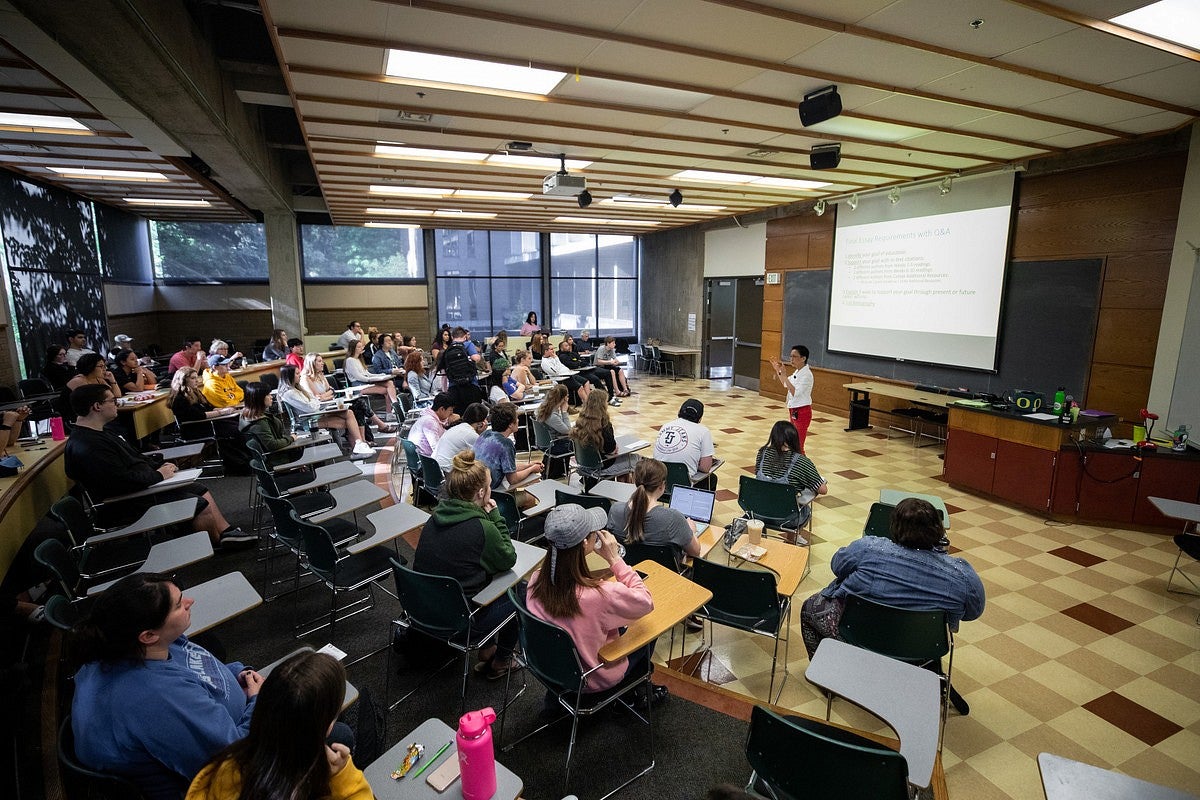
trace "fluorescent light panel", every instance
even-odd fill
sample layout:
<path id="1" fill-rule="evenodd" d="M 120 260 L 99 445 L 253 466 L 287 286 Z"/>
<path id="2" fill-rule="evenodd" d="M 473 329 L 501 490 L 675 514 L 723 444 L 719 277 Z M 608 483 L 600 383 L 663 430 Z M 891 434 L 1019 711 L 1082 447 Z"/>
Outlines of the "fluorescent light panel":
<path id="1" fill-rule="evenodd" d="M 1121 26 L 1146 33 L 1162 39 L 1179 43 L 1191 48 L 1200 50 L 1200 5 L 1193 0 L 1160 0 L 1121 15 L 1113 17 L 1110 21 Z"/>
<path id="2" fill-rule="evenodd" d="M 526 200 L 530 198 L 531 194 L 527 193 L 485 190 L 459 189 L 454 191 L 454 196 L 459 197 L 485 199 L 497 199 Z"/>
<path id="3" fill-rule="evenodd" d="M 632 226 L 657 226 L 659 221 L 643 220 L 614 219 L 608 218 L 590 217 L 560 216 L 552 219 L 553 222 L 572 224 L 609 225 Z"/>
<path id="4" fill-rule="evenodd" d="M 369 192 L 373 194 L 404 196 L 443 197 L 453 196 L 466 198 L 523 200 L 531 198 L 531 194 L 527 193 L 503 191 L 406 186 L 398 185 L 370 185 Z"/>
<path id="5" fill-rule="evenodd" d="M 670 176 L 669 180 L 678 180 L 709 183 L 744 185 L 769 186 L 775 188 L 817 189 L 829 186 L 828 182 L 733 173 L 699 170 L 686 170 Z"/>
<path id="6" fill-rule="evenodd" d="M 384 207 L 369 207 L 364 210 L 369 214 L 401 216 L 429 216 L 433 214 L 432 210 L 426 209 L 408 209 Z"/>
<path id="7" fill-rule="evenodd" d="M 383 143 L 378 143 L 375 148 L 375 155 L 385 157 L 409 160 L 430 161 L 450 161 L 464 163 L 482 163 L 488 156 L 484 153 L 427 148 L 411 147 L 403 145 Z"/>
<path id="8" fill-rule="evenodd" d="M 482 219 L 488 219 L 497 217 L 497 213 L 491 212 L 480 212 L 466 211 L 454 209 L 440 209 L 434 212 L 435 217 L 475 218 Z"/>
<path id="9" fill-rule="evenodd" d="M 78 134 L 90 134 L 94 132 L 84 124 L 74 118 L 66 116 L 12 112 L 0 112 L 0 129 L 19 131 L 71 133 Z"/>
<path id="10" fill-rule="evenodd" d="M 436 55 L 392 48 L 388 53 L 385 75 L 416 80 L 542 95 L 547 95 L 567 74 L 563 72 L 510 65 L 473 59 Z"/>
<path id="11" fill-rule="evenodd" d="M 487 155 L 486 162 L 494 164 L 499 164 L 519 168 L 557 170 L 563 165 L 559 158 L 548 156 L 537 156 L 517 155 L 506 153 Z M 565 166 L 567 170 L 584 170 L 594 162 L 574 159 L 566 159 Z"/>
<path id="12" fill-rule="evenodd" d="M 124 202 L 132 205 L 151 206 L 174 207 L 207 207 L 211 206 L 211 201 L 200 199 L 159 198 L 137 197 L 124 197 Z"/>
<path id="13" fill-rule="evenodd" d="M 83 167 L 45 167 L 50 171 L 65 177 L 94 180 L 110 180 L 118 182 L 166 182 L 169 180 L 163 173 L 151 171 L 91 168 Z"/>
<path id="14" fill-rule="evenodd" d="M 405 229 L 418 229 L 422 226 L 416 224 L 406 223 L 383 222 L 370 221 L 363 224 L 363 227 L 374 228 Z"/>
<path id="15" fill-rule="evenodd" d="M 611 198 L 599 201 L 599 205 L 613 205 L 637 208 L 649 208 L 696 212 L 700 213 L 711 212 L 715 213 L 724 210 L 725 206 L 683 203 L 678 206 L 673 206 L 668 202 L 632 195 L 618 195 Z"/>

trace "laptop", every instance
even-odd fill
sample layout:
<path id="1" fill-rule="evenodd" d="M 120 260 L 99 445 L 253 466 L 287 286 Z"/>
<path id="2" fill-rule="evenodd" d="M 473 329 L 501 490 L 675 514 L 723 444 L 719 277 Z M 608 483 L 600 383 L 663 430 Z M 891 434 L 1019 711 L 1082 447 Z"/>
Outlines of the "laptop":
<path id="1" fill-rule="evenodd" d="M 680 512 L 696 523 L 696 534 L 701 535 L 706 531 L 711 521 L 715 503 L 715 492 L 711 491 L 676 485 L 671 491 L 670 507 Z"/>

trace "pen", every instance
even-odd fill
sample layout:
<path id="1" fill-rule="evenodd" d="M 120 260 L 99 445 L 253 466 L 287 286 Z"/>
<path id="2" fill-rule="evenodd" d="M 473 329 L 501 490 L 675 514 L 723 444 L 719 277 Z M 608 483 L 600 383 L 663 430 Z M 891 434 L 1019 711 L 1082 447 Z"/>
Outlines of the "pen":
<path id="1" fill-rule="evenodd" d="M 431 759 L 428 759 L 426 763 L 413 775 L 413 779 L 419 778 L 421 774 L 439 758 L 450 746 L 453 742 L 453 740 L 449 741 L 440 748 Z"/>

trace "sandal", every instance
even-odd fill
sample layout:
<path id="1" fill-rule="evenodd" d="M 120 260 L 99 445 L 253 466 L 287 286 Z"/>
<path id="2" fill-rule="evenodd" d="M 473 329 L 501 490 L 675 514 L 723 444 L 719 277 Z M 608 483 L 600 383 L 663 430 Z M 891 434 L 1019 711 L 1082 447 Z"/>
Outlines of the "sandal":
<path id="1" fill-rule="evenodd" d="M 474 673 L 481 676 L 490 681 L 495 681 L 505 677 L 513 670 L 519 668 L 515 661 L 510 660 L 505 662 L 491 662 L 487 661 L 477 663 L 473 669 Z"/>

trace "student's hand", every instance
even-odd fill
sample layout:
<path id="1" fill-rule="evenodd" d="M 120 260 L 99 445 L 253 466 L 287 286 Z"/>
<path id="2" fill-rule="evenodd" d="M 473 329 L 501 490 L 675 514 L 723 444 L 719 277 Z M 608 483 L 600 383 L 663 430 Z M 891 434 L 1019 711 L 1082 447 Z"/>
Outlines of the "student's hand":
<path id="1" fill-rule="evenodd" d="M 254 670 L 248 669 L 241 672 L 238 679 L 243 688 L 247 698 L 253 698 L 258 694 L 265 679 L 261 674 Z"/>
<path id="2" fill-rule="evenodd" d="M 485 513 L 489 513 L 493 510 L 497 508 L 497 503 L 493 498 L 489 497 L 483 504 L 481 508 Z"/>
<path id="3" fill-rule="evenodd" d="M 339 743 L 335 743 L 331 745 L 326 745 L 326 754 L 330 769 L 331 776 L 337 775 L 346 767 L 350 760 L 350 753 L 348 749 L 344 744 Z"/>
<path id="4" fill-rule="evenodd" d="M 595 547 L 595 543 L 598 539 L 599 545 L 598 553 L 610 566 L 620 558 L 619 551 L 619 546 L 615 537 L 607 530 L 602 530 L 593 534 L 593 547 Z"/>
<path id="5" fill-rule="evenodd" d="M 162 475 L 164 479 L 168 479 L 175 475 L 178 471 L 178 467 L 174 463 L 166 462 L 158 468 L 158 472 Z"/>
<path id="6" fill-rule="evenodd" d="M 530 474 L 541 474 L 544 470 L 545 465 L 541 462 L 536 462 L 530 465 L 533 468 L 530 470 Z"/>

